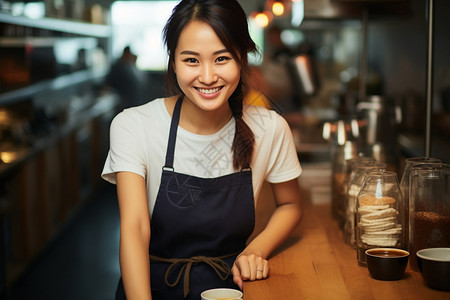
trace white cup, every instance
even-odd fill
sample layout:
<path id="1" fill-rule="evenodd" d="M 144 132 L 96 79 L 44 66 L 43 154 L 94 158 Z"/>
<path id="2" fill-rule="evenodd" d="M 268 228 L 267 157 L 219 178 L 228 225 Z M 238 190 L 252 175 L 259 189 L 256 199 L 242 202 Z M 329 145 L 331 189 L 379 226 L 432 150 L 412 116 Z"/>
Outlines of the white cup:
<path id="1" fill-rule="evenodd" d="M 241 291 L 235 289 L 223 288 L 215 288 L 217 289 L 213 289 L 207 290 L 201 293 L 201 300 L 242 300 L 243 294 Z"/>

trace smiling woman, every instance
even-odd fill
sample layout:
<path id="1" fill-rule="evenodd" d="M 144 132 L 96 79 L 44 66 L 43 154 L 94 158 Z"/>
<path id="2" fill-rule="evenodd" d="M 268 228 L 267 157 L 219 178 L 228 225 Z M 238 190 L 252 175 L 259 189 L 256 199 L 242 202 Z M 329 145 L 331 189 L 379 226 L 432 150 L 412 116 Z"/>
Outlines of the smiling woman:
<path id="1" fill-rule="evenodd" d="M 120 262 L 122 275 L 115 298 L 176 299 L 199 299 L 202 291 L 214 288 L 242 289 L 243 281 L 266 279 L 269 273 L 268 255 L 286 238 L 299 222 L 302 214 L 297 177 L 301 170 L 291 132 L 285 120 L 275 112 L 262 107 L 243 105 L 247 94 L 248 54 L 256 51 L 256 46 L 249 34 L 246 15 L 236 0 L 182 0 L 175 8 L 162 32 L 169 56 L 167 79 L 171 93 L 165 98 L 156 99 L 146 104 L 125 110 L 116 116 L 111 126 L 111 145 L 102 175 L 104 179 L 117 184 L 121 223 L 120 244 Z M 249 242 L 255 224 L 255 206 L 264 181 L 272 183 L 277 208 L 266 228 Z"/>

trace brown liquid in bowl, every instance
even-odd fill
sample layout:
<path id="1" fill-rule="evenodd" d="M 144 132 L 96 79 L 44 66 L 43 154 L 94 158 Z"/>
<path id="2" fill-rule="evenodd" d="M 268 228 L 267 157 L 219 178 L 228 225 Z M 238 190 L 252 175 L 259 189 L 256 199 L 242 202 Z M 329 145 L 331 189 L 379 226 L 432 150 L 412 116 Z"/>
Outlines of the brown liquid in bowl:
<path id="1" fill-rule="evenodd" d="M 373 250 L 367 251 L 367 253 L 373 256 L 384 257 L 401 257 L 406 256 L 408 255 L 404 252 L 393 249 L 391 250 Z"/>

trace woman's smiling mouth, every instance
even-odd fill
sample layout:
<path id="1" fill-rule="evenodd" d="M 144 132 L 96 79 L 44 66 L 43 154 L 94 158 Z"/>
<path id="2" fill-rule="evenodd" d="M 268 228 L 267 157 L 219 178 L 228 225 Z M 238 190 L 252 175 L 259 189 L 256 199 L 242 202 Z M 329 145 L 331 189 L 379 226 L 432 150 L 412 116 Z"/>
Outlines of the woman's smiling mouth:
<path id="1" fill-rule="evenodd" d="M 221 89 L 223 88 L 221 87 L 217 87 L 215 88 L 210 89 L 204 88 L 196 88 L 200 93 L 205 94 L 213 94 L 217 92 Z"/>

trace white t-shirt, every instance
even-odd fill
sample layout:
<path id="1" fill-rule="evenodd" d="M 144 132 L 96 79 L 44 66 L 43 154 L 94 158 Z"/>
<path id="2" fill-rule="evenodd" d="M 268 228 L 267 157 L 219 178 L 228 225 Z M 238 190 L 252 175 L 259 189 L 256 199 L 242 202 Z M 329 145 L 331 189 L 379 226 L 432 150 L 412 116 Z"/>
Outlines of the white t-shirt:
<path id="1" fill-rule="evenodd" d="M 163 98 L 159 98 L 143 105 L 127 109 L 120 113 L 113 119 L 110 130 L 110 148 L 102 174 L 102 178 L 115 184 L 115 173 L 122 171 L 133 172 L 145 178 L 147 186 L 147 194 L 150 214 L 152 213 L 161 180 L 161 174 L 165 161 L 171 118 L 165 106 Z M 244 106 L 243 118 L 255 135 L 255 144 L 253 158 L 251 166 L 254 195 L 257 201 L 264 180 L 273 183 L 285 182 L 298 177 L 301 173 L 301 168 L 290 129 L 285 119 L 275 112 L 259 106 Z M 235 120 L 233 118 L 219 131 L 210 135 L 200 135 L 192 133 L 178 127 L 174 158 L 174 170 L 179 173 L 183 173 L 198 177 L 209 178 L 217 177 L 233 173 L 231 145 L 233 140 L 235 129 Z"/>

